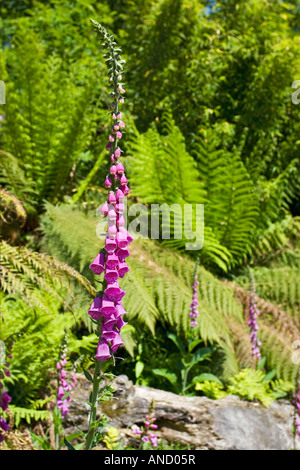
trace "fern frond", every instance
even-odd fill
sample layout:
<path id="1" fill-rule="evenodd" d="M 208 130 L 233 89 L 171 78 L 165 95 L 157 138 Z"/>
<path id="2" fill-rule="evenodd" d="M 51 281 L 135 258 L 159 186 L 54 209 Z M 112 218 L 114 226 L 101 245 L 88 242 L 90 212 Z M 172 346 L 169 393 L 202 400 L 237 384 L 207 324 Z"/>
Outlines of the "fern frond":
<path id="1" fill-rule="evenodd" d="M 19 407 L 12 405 L 10 405 L 9 410 L 12 415 L 14 422 L 14 423 L 17 428 L 20 424 L 21 420 L 26 420 L 27 424 L 31 424 L 32 421 L 49 420 L 51 419 L 51 414 L 49 411 L 45 410 L 40 410 L 30 409 Z"/>
<path id="2" fill-rule="evenodd" d="M 36 292 L 48 292 L 56 296 L 63 304 L 68 305 L 64 298 L 59 291 L 63 289 L 71 293 L 69 282 L 72 278 L 81 284 L 90 294 L 95 294 L 95 290 L 87 280 L 75 270 L 69 266 L 45 254 L 41 254 L 31 251 L 24 247 L 14 247 L 9 245 L 4 241 L 0 241 L 0 258 L 1 278 L 0 282 L 2 290 L 10 294 L 13 292 L 23 297 L 32 307 L 35 305 L 46 310 L 46 306 L 42 301 L 40 295 Z"/>
<path id="3" fill-rule="evenodd" d="M 251 251 L 254 244 L 252 234 L 257 222 L 259 213 L 259 205 L 258 194 L 244 165 L 237 151 L 230 154 L 228 152 L 219 150 L 212 144 L 213 138 L 210 132 L 205 139 L 195 148 L 195 158 L 199 159 L 198 168 L 204 180 L 208 201 L 205 212 L 205 219 L 206 223 L 212 230 L 220 245 L 225 246 L 231 254 L 230 265 L 233 266 L 240 263 L 243 258 Z"/>
<path id="4" fill-rule="evenodd" d="M 5 118 L 3 122 L 3 134 L 2 145 L 7 154 L 13 155 L 20 167 L 14 172 L 4 169 L 2 181 L 12 183 L 14 187 L 7 187 L 21 200 L 20 193 L 15 190 L 18 183 L 26 180 L 34 189 L 36 210 L 40 211 L 40 207 L 44 200 L 59 202 L 65 194 L 69 194 L 74 186 L 74 174 L 84 153 L 95 144 L 95 133 L 100 112 L 95 103 L 95 94 L 103 84 L 104 76 L 99 78 L 99 73 L 92 73 L 96 63 L 92 59 L 89 67 L 83 67 L 83 62 L 69 63 L 67 67 L 64 59 L 47 51 L 45 44 L 40 41 L 33 29 L 28 30 L 19 24 L 16 33 L 12 39 L 12 47 L 0 51 L 0 75 L 8 85 L 9 101 L 5 109 Z M 22 188 L 30 187 L 23 183 Z M 21 178 L 21 171 L 25 177 Z"/>

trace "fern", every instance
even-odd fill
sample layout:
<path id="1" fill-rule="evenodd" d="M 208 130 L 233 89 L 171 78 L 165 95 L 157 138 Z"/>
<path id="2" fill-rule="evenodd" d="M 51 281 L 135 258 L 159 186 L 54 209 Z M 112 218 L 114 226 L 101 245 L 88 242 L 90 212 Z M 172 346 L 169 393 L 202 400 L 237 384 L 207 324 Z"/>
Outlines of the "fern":
<path id="1" fill-rule="evenodd" d="M 1 277 L 0 284 L 3 291 L 9 294 L 14 293 L 23 298 L 32 307 L 37 306 L 47 311 L 49 310 L 42 299 L 40 292 L 47 292 L 56 296 L 63 303 L 67 305 L 67 303 L 61 295 L 59 291 L 63 289 L 71 292 L 69 282 L 70 278 L 75 279 L 87 290 L 92 294 L 96 293 L 94 289 L 86 278 L 81 275 L 74 269 L 48 255 L 34 252 L 24 247 L 14 247 L 9 245 L 4 241 L 0 241 L 0 261 Z"/>
<path id="2" fill-rule="evenodd" d="M 66 64 L 60 56 L 50 55 L 33 31 L 24 30 L 20 24 L 18 30 L 12 39 L 14 47 L 0 51 L 0 75 L 8 84 L 9 102 L 5 109 L 5 118 L 3 122 L 3 146 L 6 162 L 9 155 L 10 161 L 14 160 L 15 168 L 10 168 L 6 165 L 1 180 L 6 185 L 13 185 L 16 196 L 20 198 L 21 193 L 16 191 L 16 186 L 23 181 L 22 188 L 30 187 L 34 190 L 35 196 L 34 203 L 36 211 L 40 212 L 42 200 L 58 201 L 62 199 L 63 195 L 72 189 L 75 171 L 80 164 L 83 155 L 88 148 L 97 147 L 94 137 L 100 111 L 92 103 L 95 91 L 103 83 L 101 78 L 97 85 L 98 73 L 92 74 L 95 61 L 91 61 L 90 68 L 83 67 L 82 62 Z M 19 181 L 13 182 L 17 175 Z M 12 73 L 14 80 L 9 79 Z"/>
<path id="3" fill-rule="evenodd" d="M 295 264 L 300 266 L 299 257 L 299 253 L 297 250 L 297 243 L 299 239 L 300 231 L 300 218 L 289 215 L 286 215 L 283 219 L 270 224 L 264 232 L 257 239 L 256 245 L 253 250 L 253 257 L 255 261 L 255 264 L 262 265 L 288 265 Z"/>
<path id="4" fill-rule="evenodd" d="M 48 422 L 51 418 L 51 414 L 50 412 L 46 410 L 42 410 L 30 409 L 19 407 L 12 405 L 10 405 L 9 409 L 12 415 L 14 422 L 14 424 L 17 428 L 20 424 L 22 420 L 26 420 L 27 424 L 31 424 L 32 421 L 47 420 Z"/>
<path id="5" fill-rule="evenodd" d="M 189 319 L 188 314 L 191 296 L 191 280 L 193 275 L 194 263 L 188 256 L 175 253 L 150 240 L 135 240 L 128 263 L 130 267 L 128 275 L 119 283 L 126 292 L 123 302 L 130 321 L 136 319 L 139 323 L 146 324 L 151 331 L 155 332 L 155 326 L 158 321 L 170 325 L 179 333 L 186 333 L 189 327 Z M 79 266 L 81 270 L 86 271 L 94 252 L 95 244 L 99 245 L 93 226 L 95 217 L 85 215 L 83 212 L 67 206 L 55 207 L 48 205 L 48 212 L 43 218 L 42 229 L 45 234 L 46 240 L 50 239 L 50 247 L 58 255 L 57 246 L 65 260 Z M 234 293 L 230 288 L 224 285 L 202 267 L 198 269 L 200 282 L 199 288 L 200 308 L 203 312 L 200 321 L 200 335 L 208 341 L 217 341 L 221 338 L 230 343 L 231 336 L 226 319 L 232 316 L 241 320 L 242 309 L 234 298 Z M 70 232 L 69 227 L 76 225 L 80 230 L 75 234 Z M 138 296 L 144 300 L 140 303 L 135 301 Z"/>
<path id="6" fill-rule="evenodd" d="M 244 368 L 236 375 L 230 377 L 227 385 L 223 385 L 214 380 L 204 380 L 199 382 L 196 377 L 195 382 L 195 389 L 201 391 L 210 398 L 215 399 L 220 399 L 227 395 L 236 395 L 243 399 L 251 401 L 255 400 L 259 400 L 264 406 L 269 407 L 274 400 L 285 396 L 294 389 L 293 383 L 280 380 L 273 381 L 263 372 L 259 370 L 248 369 Z M 273 372 L 268 375 L 273 375 Z"/>
<path id="7" fill-rule="evenodd" d="M 166 204 L 174 209 L 175 213 L 171 212 L 170 239 L 165 239 L 164 244 L 184 250 L 186 243 L 191 243 L 192 239 L 188 238 L 196 228 L 200 231 L 195 234 L 196 240 L 204 240 L 204 245 L 200 254 L 201 258 L 208 259 L 226 271 L 231 258 L 230 251 L 218 241 L 211 227 L 202 223 L 200 227 L 195 227 L 195 205 L 207 203 L 206 191 L 201 181 L 193 158 L 187 152 L 183 136 L 175 124 L 171 114 L 165 111 L 162 119 L 163 131 L 161 136 L 155 128 L 150 129 L 144 134 L 135 133 L 132 140 L 129 144 L 129 154 L 139 154 L 139 159 L 128 156 L 128 169 L 132 186 L 132 196 L 138 196 L 140 202 L 147 204 Z M 188 231 L 186 223 L 183 227 L 185 204 L 191 207 L 190 226 Z M 161 230 L 161 237 L 166 238 L 164 232 L 166 228 L 162 223 Z M 178 238 L 175 232 L 179 230 L 182 235 Z M 151 207 L 153 215 L 157 216 L 155 209 Z M 144 168 L 148 168 L 145 174 Z"/>
<path id="8" fill-rule="evenodd" d="M 295 265 L 296 266 L 283 266 L 274 268 L 260 267 L 255 268 L 254 271 L 257 287 L 258 296 L 279 306 L 282 310 L 286 311 L 295 317 L 299 319 L 300 315 L 299 311 L 300 301 L 300 277 L 299 266 Z M 247 286 L 245 278 L 241 276 L 241 277 L 237 279 L 242 286 Z"/>
<path id="9" fill-rule="evenodd" d="M 203 175 L 208 201 L 206 208 L 205 218 L 206 222 L 210 227 L 221 245 L 226 247 L 231 254 L 230 264 L 233 265 L 239 264 L 244 257 L 250 252 L 253 245 L 252 234 L 257 222 L 259 211 L 258 196 L 250 177 L 237 151 L 230 153 L 219 150 L 215 147 L 212 133 L 208 132 L 205 137 L 199 145 L 195 147 L 195 157 L 198 161 L 198 168 L 201 176 Z"/>

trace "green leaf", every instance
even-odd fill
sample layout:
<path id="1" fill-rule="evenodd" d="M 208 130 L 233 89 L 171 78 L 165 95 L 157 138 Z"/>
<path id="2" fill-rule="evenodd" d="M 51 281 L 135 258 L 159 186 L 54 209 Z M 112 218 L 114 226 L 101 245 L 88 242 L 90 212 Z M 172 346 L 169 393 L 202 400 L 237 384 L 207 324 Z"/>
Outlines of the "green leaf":
<path id="1" fill-rule="evenodd" d="M 169 333 L 168 332 L 167 337 L 172 340 L 181 352 L 185 352 L 185 350 L 184 346 L 182 342 L 175 334 Z"/>
<path id="2" fill-rule="evenodd" d="M 194 377 L 192 380 L 192 382 L 196 384 L 198 382 L 204 381 L 208 380 L 217 382 L 218 383 L 223 386 L 223 384 L 221 380 L 216 376 L 214 374 L 208 373 L 203 373 L 199 375 Z"/>
<path id="3" fill-rule="evenodd" d="M 85 435 L 83 431 L 82 430 L 78 430 L 80 431 L 69 435 L 68 434 L 68 439 L 70 440 L 78 438 L 79 436 L 84 437 L 85 437 Z"/>
<path id="4" fill-rule="evenodd" d="M 93 382 L 93 379 L 91 375 L 87 370 L 83 369 L 84 374 L 87 380 L 90 380 L 88 381 Z"/>
<path id="5" fill-rule="evenodd" d="M 137 361 L 135 365 L 135 373 L 137 379 L 141 374 L 144 368 L 144 363 L 140 361 Z"/>
<path id="6" fill-rule="evenodd" d="M 272 380 L 276 375 L 276 370 L 273 369 L 273 370 L 266 374 L 262 381 L 263 382 L 268 382 Z"/>
<path id="7" fill-rule="evenodd" d="M 71 444 L 67 441 L 65 437 L 64 438 L 64 442 L 66 446 L 68 449 L 69 450 L 76 450 L 75 447 L 71 446 L 73 445 Z"/>
<path id="8" fill-rule="evenodd" d="M 210 356 L 213 351 L 213 348 L 205 347 L 203 348 L 201 348 L 198 350 L 193 354 L 191 363 L 194 364 L 205 360 Z"/>
<path id="9" fill-rule="evenodd" d="M 192 352 L 195 347 L 203 342 L 203 340 L 201 339 L 198 339 L 194 340 L 190 343 L 188 348 L 189 352 Z"/>
<path id="10" fill-rule="evenodd" d="M 81 442 L 83 443 L 80 443 L 75 446 L 75 450 L 81 450 L 82 448 L 85 444 L 85 442 Z"/>
<path id="11" fill-rule="evenodd" d="M 175 385 L 177 381 L 177 377 L 176 374 L 171 372 L 166 369 L 153 369 L 152 372 L 156 375 L 164 377 L 166 379 L 174 385 Z"/>
<path id="12" fill-rule="evenodd" d="M 257 366 L 257 370 L 262 370 L 264 366 L 266 361 L 266 357 L 263 357 L 259 362 Z"/>

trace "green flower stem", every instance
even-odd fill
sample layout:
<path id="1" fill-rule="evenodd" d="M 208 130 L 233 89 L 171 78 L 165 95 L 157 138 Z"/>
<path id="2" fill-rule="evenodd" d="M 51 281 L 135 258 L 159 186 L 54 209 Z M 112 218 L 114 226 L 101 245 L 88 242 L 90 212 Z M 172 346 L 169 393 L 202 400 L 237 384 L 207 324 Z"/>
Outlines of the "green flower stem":
<path id="1" fill-rule="evenodd" d="M 93 443 L 94 436 L 97 428 L 96 425 L 96 419 L 98 400 L 99 388 L 101 380 L 100 371 L 101 373 L 101 362 L 95 358 L 95 366 L 93 380 L 93 388 L 91 396 L 90 404 L 91 408 L 89 422 L 89 427 L 86 439 L 85 450 L 91 450 Z"/>

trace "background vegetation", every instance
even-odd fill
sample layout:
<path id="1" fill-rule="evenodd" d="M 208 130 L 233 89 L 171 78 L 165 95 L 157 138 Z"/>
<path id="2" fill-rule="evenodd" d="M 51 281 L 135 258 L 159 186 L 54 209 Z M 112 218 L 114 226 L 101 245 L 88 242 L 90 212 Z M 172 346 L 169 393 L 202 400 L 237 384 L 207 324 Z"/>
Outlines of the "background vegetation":
<path id="1" fill-rule="evenodd" d="M 205 203 L 205 243 L 201 252 L 184 251 L 185 240 L 136 240 L 132 245 L 129 274 L 122 282 L 128 324 L 124 329 L 124 360 L 111 370 L 115 373 L 125 373 L 135 382 L 182 393 L 205 393 L 216 398 L 228 387 L 244 397 L 261 399 L 265 403 L 289 390 L 286 382 L 295 382 L 298 367 L 292 362 L 293 341 L 300 338 L 300 175 L 300 107 L 292 103 L 292 83 L 300 77 L 300 5 L 299 1 L 235 0 L 206 1 L 198 0 L 88 0 L 10 1 L 0 8 L 0 79 L 6 83 L 7 103 L 1 106 L 0 138 L 1 314 L 0 339 L 12 345 L 11 376 L 8 382 L 13 404 L 21 417 L 44 417 L 45 394 L 50 371 L 54 369 L 65 333 L 69 335 L 70 360 L 89 368 L 97 341 L 86 313 L 98 285 L 88 267 L 102 243 L 96 235 L 97 208 L 105 198 L 103 183 L 108 163 L 105 147 L 109 130 L 107 111 L 109 95 L 101 48 L 89 24 L 90 17 L 102 23 L 117 37 L 127 61 L 125 117 L 128 124 L 124 142 L 127 157 L 125 163 L 131 190 L 129 203 Z M 189 317 L 195 256 L 200 256 L 199 274 L 199 294 L 198 355 L 187 379 L 187 390 L 182 387 L 183 354 L 189 354 Z M 263 360 L 256 375 L 246 374 L 247 384 L 243 384 L 241 370 L 256 367 L 251 352 L 248 327 L 249 289 L 249 267 L 254 275 L 261 314 L 259 320 Z M 264 380 L 272 389 L 259 386 Z"/>

